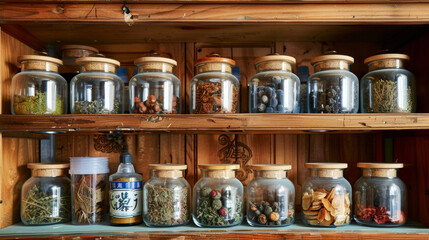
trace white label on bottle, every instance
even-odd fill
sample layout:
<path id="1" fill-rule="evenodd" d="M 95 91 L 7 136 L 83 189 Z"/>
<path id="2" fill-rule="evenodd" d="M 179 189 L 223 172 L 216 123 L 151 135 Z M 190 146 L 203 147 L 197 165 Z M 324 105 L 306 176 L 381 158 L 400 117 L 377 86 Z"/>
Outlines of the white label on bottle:
<path id="1" fill-rule="evenodd" d="M 127 218 L 142 215 L 142 181 L 133 181 L 131 182 L 110 182 L 110 216 L 118 218 Z"/>

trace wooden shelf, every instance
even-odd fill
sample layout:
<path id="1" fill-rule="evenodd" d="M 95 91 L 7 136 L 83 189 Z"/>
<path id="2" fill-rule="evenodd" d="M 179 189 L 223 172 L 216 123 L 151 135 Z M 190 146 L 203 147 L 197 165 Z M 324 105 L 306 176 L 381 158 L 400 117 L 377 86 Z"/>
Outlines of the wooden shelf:
<path id="1" fill-rule="evenodd" d="M 223 132 L 274 133 L 300 131 L 318 132 L 329 131 L 360 131 L 383 130 L 406 130 L 429 129 L 429 113 L 418 113 L 416 114 L 235 114 L 213 115 L 193 115 L 189 114 L 171 115 L 137 115 L 133 114 L 113 115 L 46 115 L 42 116 L 30 115 L 0 115 L 0 131 L 5 132 L 13 131 L 36 132 L 44 131 L 65 132 L 88 132 L 111 131 L 150 132 L 182 132 L 186 133 L 197 132 Z"/>
<path id="2" fill-rule="evenodd" d="M 38 236 L 42 236 L 46 239 L 62 239 L 68 236 L 77 236 L 81 239 L 100 237 L 104 239 L 124 238 L 126 236 L 133 238 L 156 239 L 172 239 L 176 238 L 185 239 L 200 239 L 203 235 L 205 239 L 246 239 L 268 239 L 272 240 L 277 239 L 336 239 L 340 238 L 351 239 L 422 239 L 429 239 L 429 229 L 418 223 L 412 222 L 402 227 L 396 228 L 384 228 L 366 227 L 353 224 L 347 226 L 335 228 L 317 228 L 305 226 L 299 222 L 287 227 L 271 228 L 258 228 L 252 227 L 245 223 L 239 226 L 228 228 L 199 228 L 194 225 L 185 226 L 165 229 L 166 228 L 150 228 L 143 225 L 124 227 L 116 227 L 105 224 L 101 225 L 83 226 L 73 225 L 69 223 L 43 226 L 26 226 L 21 223 L 10 226 L 0 230 L 0 238 L 5 237 L 33 238 Z"/>

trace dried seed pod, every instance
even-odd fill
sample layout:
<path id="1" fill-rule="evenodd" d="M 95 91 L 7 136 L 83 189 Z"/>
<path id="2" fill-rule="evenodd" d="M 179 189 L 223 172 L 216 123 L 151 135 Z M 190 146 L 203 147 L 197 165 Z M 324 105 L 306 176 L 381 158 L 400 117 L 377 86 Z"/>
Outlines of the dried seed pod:
<path id="1" fill-rule="evenodd" d="M 156 103 L 156 99 L 155 95 L 151 94 L 149 95 L 147 100 L 148 100 L 150 105 L 155 104 Z"/>
<path id="2" fill-rule="evenodd" d="M 323 200 L 322 198 L 322 203 L 324 207 L 325 208 L 330 212 L 332 212 L 333 208 L 331 204 L 328 200 L 324 198 Z"/>
<path id="3" fill-rule="evenodd" d="M 317 191 L 313 193 L 312 196 L 312 201 L 319 201 L 324 198 L 327 194 L 328 193 L 319 192 Z"/>
<path id="4" fill-rule="evenodd" d="M 335 188 L 332 188 L 330 192 L 327 197 L 326 197 L 328 201 L 332 202 L 333 199 L 335 195 Z"/>
<path id="5" fill-rule="evenodd" d="M 264 210 L 264 214 L 267 216 L 268 216 L 273 212 L 271 207 L 270 206 L 266 206 Z"/>
<path id="6" fill-rule="evenodd" d="M 336 194 L 331 203 L 333 208 L 337 209 L 336 210 L 340 207 L 344 205 L 344 195 L 342 195 Z"/>
<path id="7" fill-rule="evenodd" d="M 203 187 L 205 188 L 202 188 L 200 193 L 201 197 L 208 197 L 212 190 L 212 189 L 208 187 Z"/>
<path id="8" fill-rule="evenodd" d="M 258 222 L 261 224 L 266 224 L 267 223 L 267 219 L 266 215 L 262 214 L 261 213 L 258 217 Z"/>
<path id="9" fill-rule="evenodd" d="M 271 212 L 269 216 L 270 220 L 272 221 L 276 221 L 280 218 L 280 214 L 277 212 Z"/>
<path id="10" fill-rule="evenodd" d="M 310 207 L 312 199 L 312 196 L 310 195 L 307 194 L 309 193 L 305 193 L 303 196 L 302 202 L 302 206 L 303 210 L 308 210 Z"/>
<path id="11" fill-rule="evenodd" d="M 317 220 L 307 220 L 307 222 L 311 225 L 318 225 L 319 223 L 319 221 Z"/>
<path id="12" fill-rule="evenodd" d="M 215 200 L 214 199 L 212 203 L 212 207 L 214 210 L 218 210 L 221 209 L 223 205 L 222 204 L 221 200 L 217 199 L 216 199 Z"/>
<path id="13" fill-rule="evenodd" d="M 318 216 L 319 215 L 305 215 L 305 219 L 310 220 L 317 220 Z"/>
<path id="14" fill-rule="evenodd" d="M 321 203 L 320 205 L 312 206 L 308 209 L 312 211 L 317 211 L 321 209 L 322 207 Z"/>
<path id="15" fill-rule="evenodd" d="M 253 203 L 250 207 L 251 210 L 254 211 L 258 210 L 257 206 L 254 204 Z"/>
<path id="16" fill-rule="evenodd" d="M 335 219 L 334 225 L 337 226 L 343 225 L 345 223 L 346 217 L 345 215 L 337 215 L 337 217 Z"/>
<path id="17" fill-rule="evenodd" d="M 303 210 L 305 216 L 306 215 L 314 215 L 312 216 L 316 215 L 317 216 L 318 215 L 318 211 Z"/>
<path id="18" fill-rule="evenodd" d="M 320 222 L 324 221 L 326 216 L 326 214 L 330 214 L 325 210 L 327 209 L 323 208 L 319 211 L 318 215 L 317 220 Z"/>

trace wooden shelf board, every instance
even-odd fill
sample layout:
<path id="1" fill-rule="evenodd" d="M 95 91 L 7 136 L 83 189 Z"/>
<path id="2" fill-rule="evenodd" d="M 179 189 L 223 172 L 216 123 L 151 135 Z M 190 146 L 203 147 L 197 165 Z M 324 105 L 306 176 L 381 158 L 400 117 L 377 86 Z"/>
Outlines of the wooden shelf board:
<path id="1" fill-rule="evenodd" d="M 383 130 L 406 130 L 429 129 L 429 113 L 405 114 L 252 114 L 244 113 L 242 114 L 224 114 L 194 115 L 190 114 L 170 115 L 143 115 L 129 114 L 107 115 L 22 115 L 0 115 L 0 131 L 5 132 L 13 131 L 36 132 L 44 131 L 65 132 L 92 132 L 105 131 L 156 132 L 237 132 L 257 133 L 301 131 L 360 131 Z"/>
<path id="2" fill-rule="evenodd" d="M 126 236 L 160 239 L 182 237 L 181 239 L 198 239 L 203 236 L 207 239 L 220 239 L 254 238 L 275 239 L 306 239 L 335 238 L 358 239 L 368 238 L 377 239 L 429 239 L 429 229 L 417 222 L 411 222 L 402 227 L 396 228 L 381 228 L 361 226 L 353 223 L 348 226 L 333 228 L 324 228 L 306 227 L 299 221 L 287 227 L 271 228 L 258 228 L 252 227 L 245 223 L 239 226 L 228 228 L 199 228 L 192 224 L 185 226 L 165 228 L 150 228 L 143 225 L 120 227 L 110 226 L 105 223 L 100 225 L 72 225 L 71 223 L 41 226 L 26 226 L 21 223 L 10 226 L 0 230 L 0 237 L 33 237 L 41 236 L 55 238 L 67 236 L 77 236 L 94 238 L 98 236 L 104 238 L 120 238 Z"/>

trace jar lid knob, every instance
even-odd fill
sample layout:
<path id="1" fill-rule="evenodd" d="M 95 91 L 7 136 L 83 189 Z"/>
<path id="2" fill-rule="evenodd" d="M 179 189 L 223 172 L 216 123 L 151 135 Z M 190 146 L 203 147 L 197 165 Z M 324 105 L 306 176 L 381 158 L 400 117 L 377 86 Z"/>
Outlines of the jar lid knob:
<path id="1" fill-rule="evenodd" d="M 133 160 L 132 156 L 128 151 L 128 147 L 127 144 L 124 148 L 124 149 L 120 156 L 120 163 L 132 163 L 132 159 Z"/>

